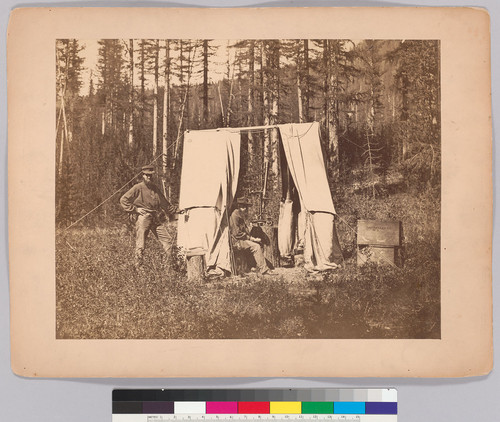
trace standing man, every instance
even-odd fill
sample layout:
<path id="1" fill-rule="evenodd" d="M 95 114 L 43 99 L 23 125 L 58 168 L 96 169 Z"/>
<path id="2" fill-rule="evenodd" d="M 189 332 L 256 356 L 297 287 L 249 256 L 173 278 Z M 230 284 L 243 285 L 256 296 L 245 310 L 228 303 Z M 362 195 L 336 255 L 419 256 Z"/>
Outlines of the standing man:
<path id="1" fill-rule="evenodd" d="M 176 208 L 170 204 L 158 188 L 152 181 L 154 171 L 154 167 L 149 165 L 142 167 L 142 181 L 135 185 L 121 197 L 120 202 L 123 209 L 130 214 L 131 220 L 135 221 L 136 233 L 135 259 L 134 264 L 136 268 L 142 266 L 144 248 L 147 236 L 150 230 L 162 244 L 164 250 L 168 253 L 169 245 L 169 237 L 166 229 L 163 225 L 166 219 L 165 213 L 169 215 L 176 213 Z"/>
<path id="2" fill-rule="evenodd" d="M 236 251 L 243 251 L 247 250 L 251 252 L 256 262 L 258 270 L 262 274 L 270 274 L 271 271 L 267 264 L 262 250 L 261 241 L 262 239 L 250 236 L 248 220 L 248 208 L 251 204 L 243 198 L 238 198 L 236 201 L 236 208 L 232 213 L 230 219 L 230 227 L 231 239 L 233 247 Z"/>

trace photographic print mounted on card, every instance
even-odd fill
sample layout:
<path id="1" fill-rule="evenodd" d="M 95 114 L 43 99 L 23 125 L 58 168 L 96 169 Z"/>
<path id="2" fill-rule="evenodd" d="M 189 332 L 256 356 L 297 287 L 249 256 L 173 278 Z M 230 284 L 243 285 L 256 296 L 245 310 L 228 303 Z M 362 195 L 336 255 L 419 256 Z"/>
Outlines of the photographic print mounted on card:
<path id="1" fill-rule="evenodd" d="M 384 8 L 332 9 L 24 9 L 13 11 L 9 31 L 9 188 L 12 326 L 12 366 L 16 373 L 29 376 L 465 376 L 488 372 L 492 357 L 491 306 L 491 154 L 489 20 L 485 12 L 469 9 Z M 26 29 L 33 19 L 45 23 L 43 34 L 36 37 Z M 420 26 L 418 22 L 441 21 L 447 16 L 446 25 Z M 453 357 L 457 346 L 464 350 L 460 362 Z M 62 30 L 76 16 L 81 24 Z M 471 135 L 477 140 L 473 155 L 469 151 Z M 33 121 L 27 127 L 23 116 L 29 110 Z M 221 24 L 246 21 L 245 27 Z M 471 228 L 464 219 L 482 222 Z M 374 356 L 387 356 L 388 366 Z"/>

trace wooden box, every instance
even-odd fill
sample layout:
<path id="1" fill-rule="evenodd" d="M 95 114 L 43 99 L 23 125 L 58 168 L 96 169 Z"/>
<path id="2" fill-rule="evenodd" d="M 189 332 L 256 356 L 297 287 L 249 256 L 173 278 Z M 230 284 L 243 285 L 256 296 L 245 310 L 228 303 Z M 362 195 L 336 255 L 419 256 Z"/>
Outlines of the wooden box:
<path id="1" fill-rule="evenodd" d="M 400 221 L 388 220 L 358 220 L 357 237 L 357 264 L 362 265 L 368 262 L 374 262 L 379 264 L 394 265 L 401 265 L 400 253 L 402 245 L 402 226 Z"/>

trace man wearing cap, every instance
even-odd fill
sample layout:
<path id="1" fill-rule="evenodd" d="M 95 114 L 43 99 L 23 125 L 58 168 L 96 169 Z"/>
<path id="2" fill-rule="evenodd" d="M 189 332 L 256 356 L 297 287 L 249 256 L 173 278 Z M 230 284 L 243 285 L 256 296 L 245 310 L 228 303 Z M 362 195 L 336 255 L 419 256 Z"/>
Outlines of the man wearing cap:
<path id="1" fill-rule="evenodd" d="M 135 261 L 135 266 L 139 268 L 142 264 L 145 242 L 149 231 L 152 231 L 162 245 L 165 251 L 168 252 L 170 239 L 166 229 L 162 224 L 165 220 L 165 215 L 162 210 L 169 215 L 176 213 L 176 208 L 170 204 L 158 188 L 152 181 L 154 170 L 154 166 L 144 166 L 142 169 L 142 181 L 135 185 L 121 197 L 120 202 L 123 209 L 130 214 L 132 221 L 135 220 L 136 232 Z"/>
<path id="2" fill-rule="evenodd" d="M 236 201 L 236 208 L 232 213 L 230 219 L 230 231 L 233 248 L 237 251 L 250 251 L 255 259 L 258 269 L 261 274 L 269 274 L 271 271 L 267 264 L 262 250 L 261 241 L 262 239 L 250 236 L 248 220 L 248 207 L 252 204 L 244 198 L 238 198 Z"/>

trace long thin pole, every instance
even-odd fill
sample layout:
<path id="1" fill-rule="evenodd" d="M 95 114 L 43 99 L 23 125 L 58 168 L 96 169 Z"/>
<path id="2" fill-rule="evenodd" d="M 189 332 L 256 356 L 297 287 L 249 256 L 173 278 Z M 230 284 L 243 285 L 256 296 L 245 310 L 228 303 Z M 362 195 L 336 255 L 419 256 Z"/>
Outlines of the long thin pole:
<path id="1" fill-rule="evenodd" d="M 262 126 L 241 127 L 235 128 L 227 127 L 223 128 L 211 129 L 207 129 L 197 130 L 197 132 L 207 132 L 220 131 L 224 131 L 239 132 L 249 130 L 255 130 L 268 129 L 277 128 L 280 126 L 278 125 L 264 125 Z"/>
<path id="2" fill-rule="evenodd" d="M 228 230 L 228 241 L 229 245 L 230 259 L 231 271 L 233 275 L 236 275 L 236 269 L 234 252 L 232 242 L 230 226 L 229 215 L 228 209 L 227 206 L 224 212 L 226 215 L 227 226 Z"/>

